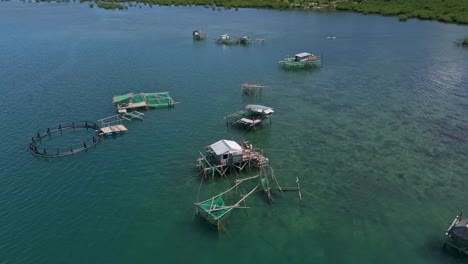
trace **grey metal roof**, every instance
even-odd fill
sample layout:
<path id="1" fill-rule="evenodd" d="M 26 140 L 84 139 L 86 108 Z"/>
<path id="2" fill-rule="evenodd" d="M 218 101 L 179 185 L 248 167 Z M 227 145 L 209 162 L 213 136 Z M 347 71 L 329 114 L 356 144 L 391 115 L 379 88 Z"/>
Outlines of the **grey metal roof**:
<path id="1" fill-rule="evenodd" d="M 229 153 L 238 154 L 242 154 L 242 149 L 240 145 L 237 142 L 229 140 L 221 140 L 209 146 L 218 156 L 224 154 Z"/>
<path id="2" fill-rule="evenodd" d="M 294 56 L 301 57 L 306 57 L 312 55 L 312 54 L 305 52 L 297 54 Z"/>
<path id="3" fill-rule="evenodd" d="M 259 105 L 247 105 L 245 108 L 245 109 L 256 112 L 262 113 L 269 114 L 274 112 L 273 108 L 267 106 Z"/>

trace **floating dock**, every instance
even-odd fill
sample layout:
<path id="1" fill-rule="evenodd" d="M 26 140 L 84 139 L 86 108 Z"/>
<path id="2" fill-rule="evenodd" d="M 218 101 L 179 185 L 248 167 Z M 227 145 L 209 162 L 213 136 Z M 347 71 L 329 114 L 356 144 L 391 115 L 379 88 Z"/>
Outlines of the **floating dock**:
<path id="1" fill-rule="evenodd" d="M 119 134 L 128 130 L 125 126 L 121 125 L 116 125 L 112 126 L 109 126 L 101 128 L 100 129 L 100 135 L 110 135 Z"/>
<path id="2" fill-rule="evenodd" d="M 122 120 L 119 115 L 115 115 L 109 117 L 98 120 L 99 124 L 98 134 L 101 135 L 108 136 L 119 135 L 129 130 L 122 124 Z"/>

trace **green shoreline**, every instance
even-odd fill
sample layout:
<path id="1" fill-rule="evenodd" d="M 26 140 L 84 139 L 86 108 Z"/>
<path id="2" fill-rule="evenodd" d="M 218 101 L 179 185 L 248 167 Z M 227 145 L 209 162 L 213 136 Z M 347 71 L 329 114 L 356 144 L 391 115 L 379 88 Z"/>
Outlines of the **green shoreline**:
<path id="1" fill-rule="evenodd" d="M 365 14 L 380 14 L 386 16 L 398 16 L 400 21 L 406 21 L 407 19 L 414 18 L 426 20 L 434 20 L 447 23 L 468 24 L 468 0 L 360 0 L 351 1 L 349 0 L 138 0 L 131 2 L 120 0 L 96 0 L 92 1 L 80 0 L 80 2 L 87 2 L 92 9 L 95 6 L 106 9 L 126 9 L 130 7 L 141 7 L 148 4 L 151 8 L 153 5 L 178 6 L 195 5 L 202 6 L 216 10 L 235 8 L 258 8 L 288 10 L 310 10 L 319 11 L 323 10 L 330 11 L 337 10 L 358 12 Z M 34 0 L 37 2 L 50 2 L 53 0 Z M 70 0 L 57 0 L 54 2 L 70 2 Z"/>

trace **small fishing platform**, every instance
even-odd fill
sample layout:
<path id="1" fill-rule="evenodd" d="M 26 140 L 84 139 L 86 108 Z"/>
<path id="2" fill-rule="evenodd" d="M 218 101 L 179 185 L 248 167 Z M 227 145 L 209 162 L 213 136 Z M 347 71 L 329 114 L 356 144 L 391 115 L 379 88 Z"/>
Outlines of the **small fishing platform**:
<path id="1" fill-rule="evenodd" d="M 128 130 L 122 123 L 122 118 L 118 115 L 114 115 L 109 117 L 108 117 L 98 120 L 99 124 L 99 129 L 97 130 L 99 135 L 102 136 L 102 135 L 107 136 L 119 135 Z"/>
<path id="2" fill-rule="evenodd" d="M 249 96 L 251 96 L 256 95 L 254 96 L 260 95 L 262 94 L 262 90 L 265 88 L 269 88 L 268 87 L 260 84 L 244 83 L 241 85 L 242 95 Z"/>
<path id="3" fill-rule="evenodd" d="M 146 109 L 155 108 L 159 108 L 174 107 L 175 103 L 171 96 L 170 97 L 169 92 L 159 92 L 155 93 L 141 93 L 133 94 L 135 93 L 130 93 L 123 95 L 118 95 L 113 97 L 113 102 L 116 106 L 117 110 L 126 109 L 140 109 L 144 108 Z"/>
<path id="4" fill-rule="evenodd" d="M 263 123 L 268 120 L 271 125 L 271 117 L 274 112 L 274 109 L 270 107 L 261 105 L 248 105 L 242 110 L 224 117 L 227 126 L 232 125 L 236 126 L 240 126 L 248 130 L 252 129 L 255 130 L 259 127 L 263 127 Z"/>
<path id="5" fill-rule="evenodd" d="M 194 30 L 192 33 L 193 39 L 196 40 L 204 40 L 205 38 L 205 34 L 198 30 Z"/>
<path id="6" fill-rule="evenodd" d="M 216 173 L 221 176 L 226 176 L 226 174 L 232 171 L 241 171 L 246 168 L 260 168 L 268 164 L 269 160 L 263 156 L 263 151 L 255 148 L 250 144 L 248 142 L 242 141 L 238 143 L 234 141 L 222 139 L 206 147 L 206 154 L 200 153 L 201 157 L 197 161 L 197 166 L 202 173 L 204 178 L 211 174 L 213 179 Z"/>
<path id="7" fill-rule="evenodd" d="M 254 42 L 256 45 L 266 45 L 267 41 L 266 39 L 262 38 L 256 38 Z"/>
<path id="8" fill-rule="evenodd" d="M 127 112 L 127 110 L 125 109 L 119 109 L 118 112 L 122 118 L 128 121 L 133 121 L 131 120 L 136 119 L 143 120 L 144 113 L 139 112 L 135 110 L 131 112 Z"/>
<path id="9" fill-rule="evenodd" d="M 462 218 L 462 212 L 456 216 L 452 223 L 446 231 L 447 238 L 444 244 L 444 248 L 448 245 L 453 248 L 464 254 L 468 254 L 468 218 Z"/>
<path id="10" fill-rule="evenodd" d="M 279 61 L 279 65 L 284 69 L 289 70 L 297 70 L 310 69 L 322 67 L 322 58 L 313 54 L 305 52 L 297 54 L 296 53 L 295 57 L 291 57 L 285 58 Z"/>
<path id="11" fill-rule="evenodd" d="M 216 41 L 217 44 L 226 45 L 242 45 L 247 46 L 251 44 L 251 40 L 249 36 L 244 36 L 240 38 L 231 38 L 228 34 L 224 34 L 220 36 Z"/>

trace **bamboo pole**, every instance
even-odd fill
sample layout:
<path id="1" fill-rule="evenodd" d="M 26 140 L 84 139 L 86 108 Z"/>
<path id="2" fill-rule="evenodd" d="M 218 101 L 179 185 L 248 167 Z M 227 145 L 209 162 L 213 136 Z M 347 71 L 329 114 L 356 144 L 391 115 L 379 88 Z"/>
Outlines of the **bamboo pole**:
<path id="1" fill-rule="evenodd" d="M 258 185 L 253 189 L 248 193 L 248 194 L 244 196 L 235 204 L 233 205 L 236 206 L 237 206 L 243 201 L 259 187 L 259 185 Z M 235 208 L 230 208 L 232 209 L 229 209 L 225 212 L 216 218 L 216 219 L 220 219 L 221 218 L 229 212 L 233 210 Z"/>
<path id="2" fill-rule="evenodd" d="M 203 177 L 201 177 L 201 180 L 197 194 L 197 202 L 199 201 L 199 197 L 201 188 L 203 181 Z M 195 215 L 198 215 L 198 207 L 199 206 L 195 207 Z"/>
<path id="3" fill-rule="evenodd" d="M 299 179 L 300 178 L 296 177 L 296 182 L 298 186 L 298 193 L 300 202 L 300 206 L 302 206 L 302 198 L 301 189 L 299 181 Z"/>
<path id="4" fill-rule="evenodd" d="M 195 203 L 195 205 L 199 205 L 208 201 L 212 199 L 220 196 L 227 193 L 238 186 L 238 185 L 244 181 L 252 179 L 259 177 L 259 175 L 258 175 L 247 178 L 238 180 L 237 180 L 235 185 L 230 188 L 227 190 L 221 193 L 201 202 Z"/>
<path id="5" fill-rule="evenodd" d="M 216 207 L 216 206 L 211 209 L 205 212 L 209 213 L 222 210 L 229 209 L 234 209 L 238 208 L 243 209 L 248 209 L 251 207 L 243 206 L 228 206 Z"/>
<path id="6" fill-rule="evenodd" d="M 271 172 L 271 176 L 275 181 L 277 185 L 279 190 L 282 191 L 282 189 L 277 180 L 275 176 L 274 177 L 274 173 L 273 168 L 270 167 Z"/>
<path id="7" fill-rule="evenodd" d="M 212 166 L 206 158 L 201 152 L 199 152 L 200 154 L 206 162 L 210 167 L 211 169 L 215 168 L 217 172 L 221 174 L 219 175 L 223 175 L 218 169 L 216 166 Z M 214 172 L 213 170 L 212 177 L 213 179 L 214 177 Z"/>
<path id="8" fill-rule="evenodd" d="M 246 217 L 248 214 L 247 215 L 247 210 L 246 209 L 250 207 L 247 207 L 245 199 L 243 202 L 244 204 L 244 208 L 243 206 Z M 243 207 L 238 207 L 241 208 Z"/>

